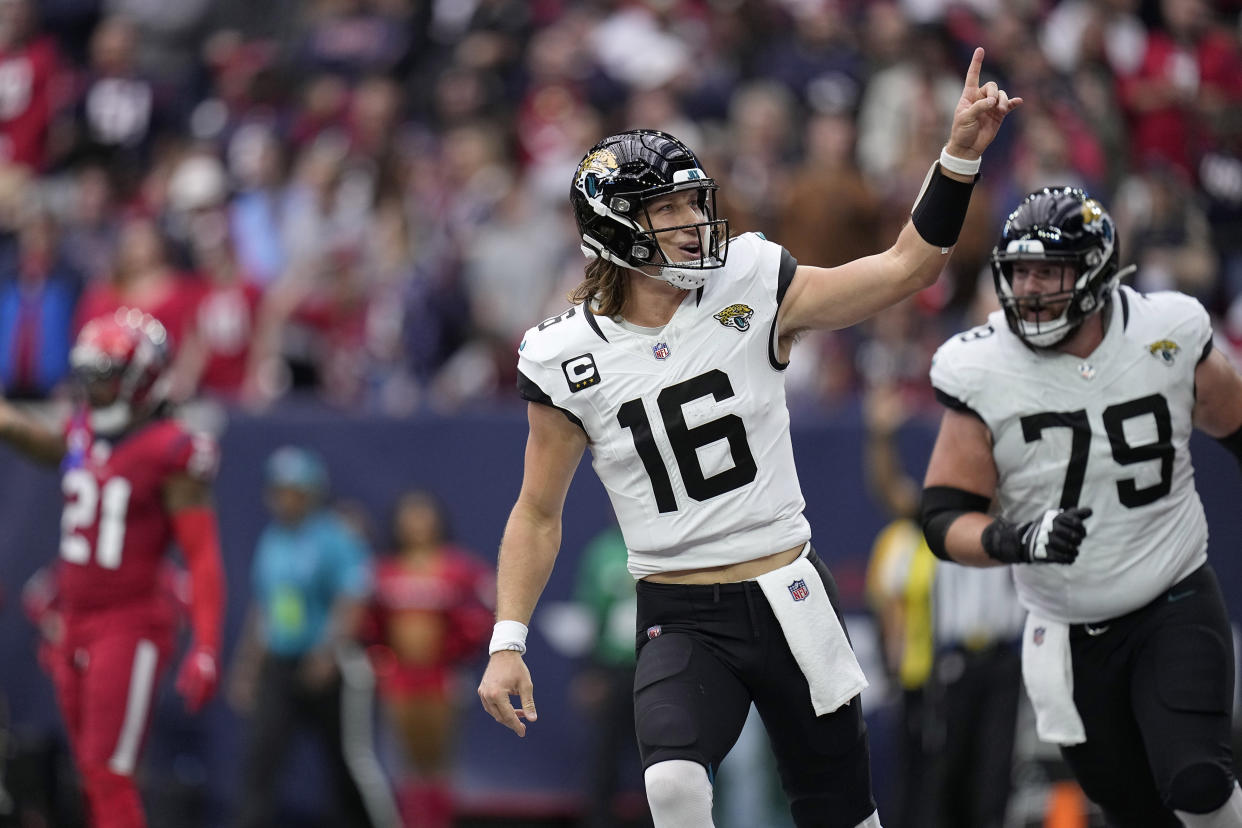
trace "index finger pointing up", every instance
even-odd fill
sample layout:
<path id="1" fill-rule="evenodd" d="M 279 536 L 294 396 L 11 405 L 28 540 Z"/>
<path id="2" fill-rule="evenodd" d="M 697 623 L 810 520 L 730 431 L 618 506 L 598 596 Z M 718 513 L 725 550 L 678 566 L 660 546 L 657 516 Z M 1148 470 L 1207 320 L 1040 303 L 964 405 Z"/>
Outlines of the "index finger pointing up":
<path id="1" fill-rule="evenodd" d="M 985 51 L 982 47 L 976 47 L 966 76 L 964 88 L 966 92 L 972 92 L 978 88 L 981 71 L 981 67 Z"/>

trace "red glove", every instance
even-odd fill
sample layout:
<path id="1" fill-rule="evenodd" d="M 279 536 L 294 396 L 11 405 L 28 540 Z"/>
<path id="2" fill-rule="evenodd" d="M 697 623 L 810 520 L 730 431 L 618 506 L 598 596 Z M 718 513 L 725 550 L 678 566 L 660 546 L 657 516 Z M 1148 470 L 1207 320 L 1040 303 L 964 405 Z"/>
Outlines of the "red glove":
<path id="1" fill-rule="evenodd" d="M 197 644 L 188 651 L 181 665 L 176 682 L 176 690 L 183 697 L 187 710 L 191 713 L 197 713 L 214 694 L 218 680 L 217 657 L 211 649 Z"/>

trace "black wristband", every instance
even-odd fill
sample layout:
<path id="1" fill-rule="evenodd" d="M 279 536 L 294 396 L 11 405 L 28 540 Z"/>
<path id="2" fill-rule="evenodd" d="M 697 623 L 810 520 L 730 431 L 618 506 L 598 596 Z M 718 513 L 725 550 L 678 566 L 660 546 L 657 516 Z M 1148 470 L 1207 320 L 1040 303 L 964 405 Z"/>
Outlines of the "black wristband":
<path id="1" fill-rule="evenodd" d="M 911 220 L 920 236 L 927 243 L 943 248 L 949 248 L 957 243 L 966 214 L 974 184 L 978 175 L 968 183 L 961 182 L 942 174 L 938 161 L 931 169 L 911 215 Z"/>

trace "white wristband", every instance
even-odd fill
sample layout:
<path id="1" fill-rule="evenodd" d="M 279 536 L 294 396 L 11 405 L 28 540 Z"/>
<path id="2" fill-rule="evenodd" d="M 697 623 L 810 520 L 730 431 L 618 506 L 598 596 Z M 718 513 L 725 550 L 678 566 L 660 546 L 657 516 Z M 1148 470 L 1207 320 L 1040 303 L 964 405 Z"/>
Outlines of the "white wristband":
<path id="1" fill-rule="evenodd" d="M 948 154 L 947 146 L 942 148 L 940 155 L 939 163 L 943 169 L 962 175 L 974 175 L 978 173 L 981 166 L 981 158 L 977 158 L 973 160 L 967 160 Z"/>
<path id="2" fill-rule="evenodd" d="M 512 650 L 522 654 L 526 653 L 526 640 L 528 632 L 528 627 L 520 622 L 509 620 L 502 620 L 495 623 L 489 649 L 489 656 L 499 651 Z"/>

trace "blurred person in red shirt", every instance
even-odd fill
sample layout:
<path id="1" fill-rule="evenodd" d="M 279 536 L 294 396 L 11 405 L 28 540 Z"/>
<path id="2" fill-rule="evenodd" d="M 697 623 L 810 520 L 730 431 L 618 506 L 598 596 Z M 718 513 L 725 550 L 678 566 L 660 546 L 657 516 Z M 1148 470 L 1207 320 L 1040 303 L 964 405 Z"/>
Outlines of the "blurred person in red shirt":
<path id="1" fill-rule="evenodd" d="M 1164 28 L 1149 31 L 1145 53 L 1137 70 L 1118 79 L 1120 96 L 1130 128 L 1130 152 L 1132 160 L 1140 165 L 1157 159 L 1172 164 L 1186 174 L 1196 177 L 1198 164 L 1204 153 L 1217 147 L 1219 131 L 1242 103 L 1242 54 L 1236 36 L 1215 22 L 1212 5 L 1204 0 L 1163 0 L 1159 5 Z"/>
<path id="2" fill-rule="evenodd" d="M 444 510 L 434 496 L 425 491 L 410 491 L 399 498 L 394 517 L 395 552 L 377 565 L 371 623 L 382 643 L 371 648 L 384 706 L 397 731 L 416 776 L 400 793 L 401 806 L 409 825 L 419 828 L 449 828 L 453 809 L 450 774 L 453 742 L 459 731 L 461 693 L 455 672 L 466 660 L 480 655 L 493 623 L 494 580 L 489 566 L 449 540 Z"/>
<path id="3" fill-rule="evenodd" d="M 0 399 L 0 438 L 33 460 L 59 466 L 65 500 L 55 581 L 56 628 L 40 654 L 52 677 L 94 828 L 140 828 L 146 823 L 134 776 L 146 734 L 158 681 L 173 655 L 179 614 L 168 597 L 165 569 L 168 551 L 175 541 L 180 548 L 193 582 L 189 611 L 193 638 L 179 669 L 176 685 L 190 712 L 197 712 L 214 695 L 225 591 L 215 512 L 209 492 L 219 458 L 215 441 L 206 435 L 192 434 L 170 417 L 162 396 L 166 335 L 157 321 L 138 311 L 125 311 L 89 322 L 78 336 L 70 360 L 79 383 L 80 403 L 62 431 L 51 429 Z"/>
<path id="4" fill-rule="evenodd" d="M 182 160 L 169 180 L 170 214 L 181 228 L 190 260 L 199 278 L 198 294 L 173 366 L 171 396 L 178 401 L 202 393 L 232 401 L 260 402 L 263 395 L 257 380 L 263 347 L 271 343 L 271 337 L 259 327 L 268 316 L 261 311 L 263 290 L 248 278 L 238 261 L 229 221 L 227 176 L 222 163 L 212 155 L 194 154 Z"/>
<path id="5" fill-rule="evenodd" d="M 151 315 L 164 326 L 174 352 L 180 345 L 200 296 L 200 286 L 187 276 L 175 270 L 168 258 L 164 239 L 155 221 L 146 215 L 139 214 L 128 217 L 121 228 L 115 259 L 107 279 L 97 281 L 88 287 L 79 304 L 75 327 L 78 331 L 91 320 L 112 315 L 120 307 L 132 308 Z"/>
<path id="6" fill-rule="evenodd" d="M 55 45 L 51 37 L 40 33 L 37 26 L 35 7 L 31 0 L 0 0 L 0 160 L 36 170 L 42 169 L 47 160 L 49 126 L 58 105 L 56 83 L 59 61 Z"/>

